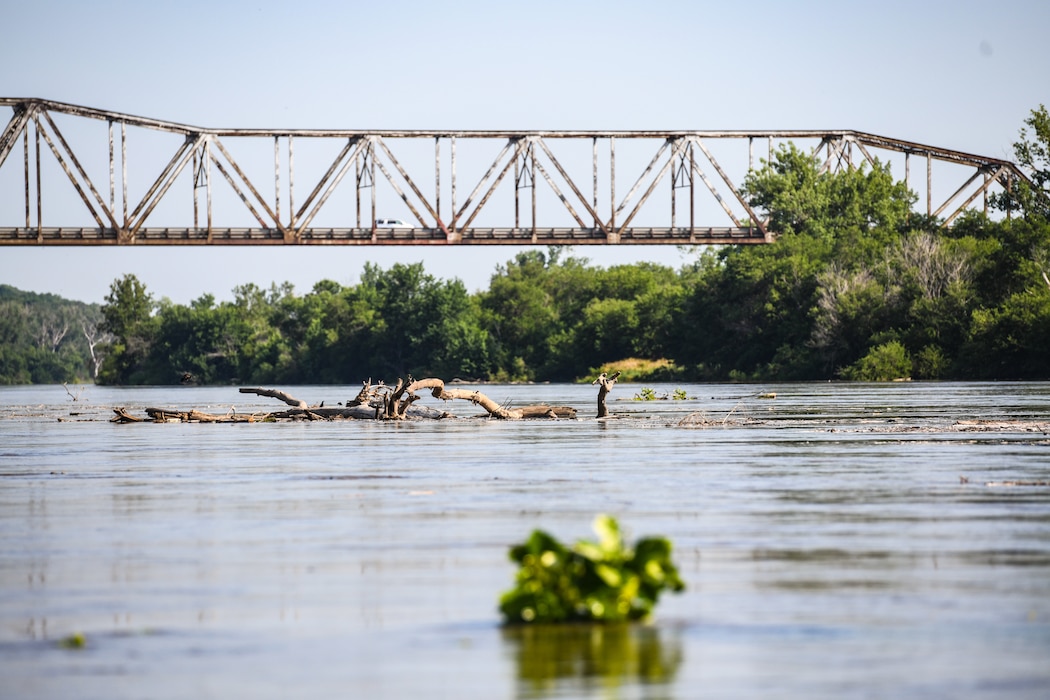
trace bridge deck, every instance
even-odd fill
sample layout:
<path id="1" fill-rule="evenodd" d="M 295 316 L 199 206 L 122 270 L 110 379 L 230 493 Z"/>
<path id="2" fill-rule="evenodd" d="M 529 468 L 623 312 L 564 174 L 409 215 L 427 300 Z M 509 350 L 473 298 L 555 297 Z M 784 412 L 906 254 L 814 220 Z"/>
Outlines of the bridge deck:
<path id="1" fill-rule="evenodd" d="M 443 230 L 432 228 L 306 228 L 298 240 L 285 241 L 280 230 L 259 228 L 199 228 L 155 227 L 138 230 L 134 245 L 235 245 L 240 244 L 347 245 L 396 244 L 420 245 L 445 244 L 472 245 L 585 244 L 608 245 L 710 245 L 764 243 L 769 242 L 758 229 L 727 227 L 675 227 L 636 227 L 625 229 L 615 243 L 598 229 L 568 228 L 472 228 L 457 232 L 457 239 L 450 240 Z M 60 227 L 21 228 L 0 227 L 0 245 L 57 245 L 120 244 L 119 231 L 109 228 Z"/>

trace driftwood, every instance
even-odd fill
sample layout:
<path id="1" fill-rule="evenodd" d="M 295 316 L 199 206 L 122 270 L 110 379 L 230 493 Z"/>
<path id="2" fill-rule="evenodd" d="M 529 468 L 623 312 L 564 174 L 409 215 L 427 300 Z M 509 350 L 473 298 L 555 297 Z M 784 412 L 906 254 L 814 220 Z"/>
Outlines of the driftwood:
<path id="1" fill-rule="evenodd" d="M 347 408 L 360 405 L 367 405 L 372 395 L 371 392 L 371 378 L 363 383 L 362 388 L 356 397 L 346 403 Z"/>
<path id="2" fill-rule="evenodd" d="M 479 391 L 446 388 L 442 379 L 430 378 L 413 382 L 405 388 L 404 392 L 414 397 L 416 391 L 429 389 L 433 397 L 443 400 L 466 400 L 485 409 L 491 417 L 502 419 L 562 418 L 576 418 L 576 410 L 571 407 L 556 407 L 545 405 L 536 405 L 513 409 L 506 408 Z"/>
<path id="3" fill-rule="evenodd" d="M 238 392 L 274 398 L 294 407 L 285 411 L 246 414 L 238 413 L 233 407 L 227 414 L 210 414 L 195 410 L 181 411 L 157 408 L 146 408 L 147 419 L 153 422 L 186 422 L 219 423 L 268 422 L 280 420 L 403 420 L 407 418 L 439 419 L 453 417 L 450 413 L 423 406 L 412 406 L 422 397 L 418 392 L 428 390 L 433 397 L 446 401 L 460 399 L 481 406 L 489 416 L 499 419 L 537 419 L 576 418 L 576 408 L 544 405 L 533 405 L 515 409 L 502 406 L 479 391 L 446 388 L 442 380 L 434 378 L 412 381 L 411 376 L 407 382 L 400 379 L 393 388 L 381 382 L 373 387 L 370 380 L 365 382 L 357 396 L 341 405 L 325 407 L 323 402 L 318 406 L 309 406 L 307 402 L 280 390 L 260 388 L 240 388 Z M 143 422 L 147 420 L 130 415 L 124 408 L 114 408 L 113 423 Z"/>
<path id="4" fill-rule="evenodd" d="M 606 401 L 607 396 L 615 385 L 620 372 L 618 371 L 609 376 L 603 372 L 599 376 L 591 385 L 599 384 L 599 391 L 597 401 L 597 418 L 604 418 L 608 416 Z"/>
<path id="5" fill-rule="evenodd" d="M 302 409 L 309 409 L 307 402 L 293 397 L 282 391 L 269 389 L 257 388 L 242 388 L 238 389 L 240 393 L 246 393 L 255 394 L 268 397 L 276 398 L 289 405 Z"/>
<path id="6" fill-rule="evenodd" d="M 248 414 L 238 414 L 232 409 L 225 414 L 209 414 L 197 410 L 183 411 L 175 411 L 167 409 L 151 408 L 146 408 L 145 411 L 154 422 L 190 422 L 213 423 L 236 423 L 255 422 L 262 419 L 266 415 Z"/>
<path id="7" fill-rule="evenodd" d="M 118 407 L 113 409 L 113 410 L 116 415 L 110 419 L 110 422 L 120 423 L 141 422 L 143 421 L 143 419 L 129 414 L 124 407 Z"/>

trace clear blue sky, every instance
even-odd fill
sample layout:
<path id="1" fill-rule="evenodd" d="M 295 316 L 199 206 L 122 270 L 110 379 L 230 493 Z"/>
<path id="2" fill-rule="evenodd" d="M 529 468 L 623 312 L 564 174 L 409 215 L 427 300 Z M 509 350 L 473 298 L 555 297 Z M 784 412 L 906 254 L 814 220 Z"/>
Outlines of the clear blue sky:
<path id="1" fill-rule="evenodd" d="M 1050 3 L 1041 0 L 836 2 L 548 1 L 521 3 L 388 0 L 363 2 L 94 1 L 9 2 L 3 9 L 4 39 L 0 46 L 0 95 L 44 98 L 207 127 L 453 129 L 854 129 L 995 157 L 1011 157 L 1011 145 L 1030 110 L 1050 100 Z M 485 287 L 496 266 L 515 255 L 513 248 L 137 248 L 0 248 L 0 283 L 100 303 L 113 280 L 130 271 L 155 295 L 183 304 L 207 292 L 223 300 L 240 283 L 292 282 L 302 294 L 321 278 L 354 284 L 366 260 L 387 267 L 395 261 L 422 261 L 432 275 L 461 278 L 471 290 Z M 689 257 L 672 248 L 576 248 L 573 252 L 603 266 L 646 258 L 677 267 Z"/>

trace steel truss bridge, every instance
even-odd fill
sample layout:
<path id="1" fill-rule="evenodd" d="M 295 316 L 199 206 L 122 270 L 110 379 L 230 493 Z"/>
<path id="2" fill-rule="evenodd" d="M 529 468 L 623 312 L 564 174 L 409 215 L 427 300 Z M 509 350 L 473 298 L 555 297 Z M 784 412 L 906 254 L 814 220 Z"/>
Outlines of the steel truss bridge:
<path id="1" fill-rule="evenodd" d="M 1013 162 L 853 131 L 492 131 L 241 129 L 204 128 L 39 99 L 0 98 L 12 115 L 0 135 L 0 245 L 455 244 L 747 244 L 772 242 L 777 235 L 739 192 L 744 177 L 755 165 L 755 151 L 770 160 L 777 142 L 811 142 L 826 171 L 902 160 L 906 182 L 925 197 L 925 213 L 949 223 L 981 198 L 986 211 L 989 191 L 1027 178 Z M 385 207 L 407 212 L 393 226 L 386 222 L 376 197 L 381 188 Z M 911 172 L 915 158 L 926 172 L 915 182 Z"/>

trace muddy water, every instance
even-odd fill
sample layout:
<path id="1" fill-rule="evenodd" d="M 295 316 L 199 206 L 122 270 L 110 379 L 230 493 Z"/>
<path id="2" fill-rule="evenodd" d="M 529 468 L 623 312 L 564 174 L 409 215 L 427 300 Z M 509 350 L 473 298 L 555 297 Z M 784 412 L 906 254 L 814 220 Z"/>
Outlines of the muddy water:
<path id="1" fill-rule="evenodd" d="M 610 398 L 617 420 L 593 421 L 593 386 L 482 386 L 498 402 L 576 405 L 580 421 L 504 422 L 473 420 L 469 403 L 449 406 L 462 420 L 382 424 L 369 422 L 217 425 L 107 423 L 113 406 L 141 415 L 146 406 L 224 411 L 279 410 L 280 403 L 223 389 L 0 388 L 0 698 L 450 697 L 1047 698 L 1050 686 L 1050 384 L 917 384 L 656 386 L 657 396 L 684 388 L 688 400 L 630 401 L 641 387 L 619 384 Z M 514 578 L 505 550 L 538 526 L 567 541 L 589 536 L 594 515 L 616 515 L 630 538 L 659 533 L 671 538 L 687 592 L 662 599 L 652 625 L 623 628 L 509 629 L 501 627 L 495 603 Z M 356 394 L 357 387 L 295 387 L 288 390 L 306 400 L 333 403 Z M 83 648 L 62 648 L 76 634 Z"/>

